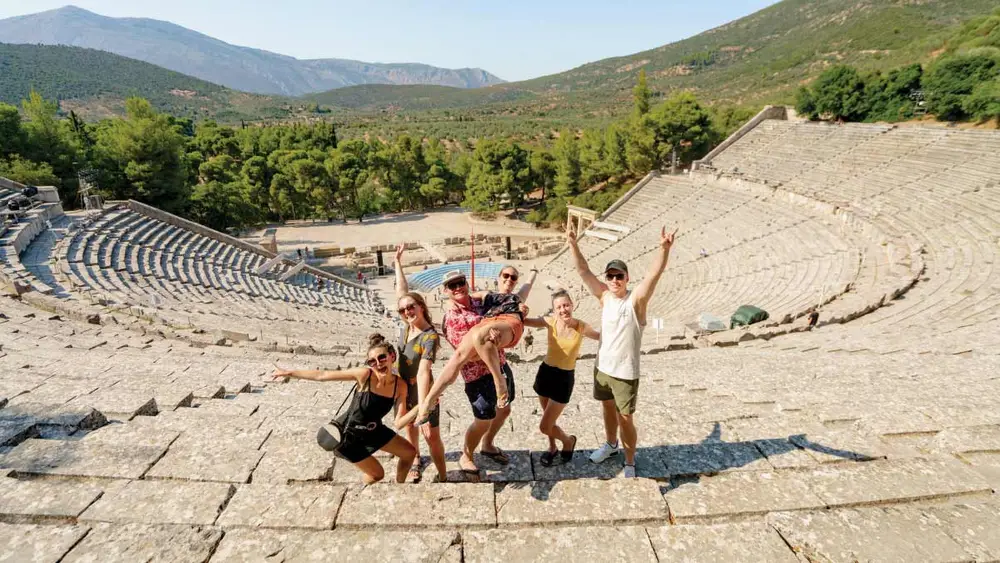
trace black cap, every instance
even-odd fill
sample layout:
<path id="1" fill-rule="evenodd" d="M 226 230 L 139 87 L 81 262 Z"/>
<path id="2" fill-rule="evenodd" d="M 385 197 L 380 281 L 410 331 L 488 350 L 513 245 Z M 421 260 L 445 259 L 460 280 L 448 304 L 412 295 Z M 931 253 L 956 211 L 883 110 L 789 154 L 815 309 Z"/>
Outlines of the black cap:
<path id="1" fill-rule="evenodd" d="M 621 260 L 616 259 L 609 262 L 605 268 L 604 272 L 611 270 L 616 270 L 621 271 L 628 274 L 628 268 L 625 262 Z"/>

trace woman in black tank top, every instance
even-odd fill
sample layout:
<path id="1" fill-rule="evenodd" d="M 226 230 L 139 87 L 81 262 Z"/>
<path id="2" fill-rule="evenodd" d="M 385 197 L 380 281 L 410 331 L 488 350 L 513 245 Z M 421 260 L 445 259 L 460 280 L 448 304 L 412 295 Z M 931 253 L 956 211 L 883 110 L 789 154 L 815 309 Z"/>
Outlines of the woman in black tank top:
<path id="1" fill-rule="evenodd" d="M 343 442 L 334 455 L 354 464 L 363 474 L 363 480 L 367 485 L 384 479 L 383 466 L 371 455 L 379 449 L 399 458 L 396 470 L 396 481 L 403 484 L 417 452 L 410 443 L 384 424 L 382 420 L 395 406 L 397 413 L 406 413 L 407 386 L 394 371 L 396 356 L 395 350 L 381 335 L 375 334 L 370 337 L 370 347 L 367 354 L 367 367 L 331 371 L 313 370 L 277 370 L 272 377 L 286 381 L 291 378 L 319 381 L 354 381 L 358 388 L 349 409 L 338 417 L 344 424 Z"/>

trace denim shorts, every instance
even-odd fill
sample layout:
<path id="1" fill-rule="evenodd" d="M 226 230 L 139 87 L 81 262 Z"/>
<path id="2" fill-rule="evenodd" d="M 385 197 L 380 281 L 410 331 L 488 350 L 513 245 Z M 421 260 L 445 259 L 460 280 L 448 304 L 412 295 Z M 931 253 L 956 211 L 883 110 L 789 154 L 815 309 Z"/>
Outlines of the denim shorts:
<path id="1" fill-rule="evenodd" d="M 474 381 L 465 384 L 465 390 L 475 418 L 481 420 L 492 420 L 496 417 L 497 409 L 497 395 L 492 376 L 488 374 Z M 515 390 L 513 374 L 508 364 L 503 364 L 503 369 L 508 389 L 508 404 L 513 401 Z"/>

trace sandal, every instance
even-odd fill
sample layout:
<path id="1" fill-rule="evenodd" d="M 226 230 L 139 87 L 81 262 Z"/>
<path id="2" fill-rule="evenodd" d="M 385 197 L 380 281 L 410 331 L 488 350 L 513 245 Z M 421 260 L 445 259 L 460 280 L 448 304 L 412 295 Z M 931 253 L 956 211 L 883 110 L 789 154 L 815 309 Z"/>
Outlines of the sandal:
<path id="1" fill-rule="evenodd" d="M 501 449 L 497 448 L 497 451 L 493 452 L 489 452 L 482 450 L 480 452 L 482 455 L 488 458 L 497 464 L 505 466 L 510 463 L 509 457 Z"/>
<path id="2" fill-rule="evenodd" d="M 542 453 L 540 457 L 540 462 L 542 466 L 547 467 L 551 467 L 558 453 L 554 451 L 547 451 Z"/>
<path id="3" fill-rule="evenodd" d="M 572 438 L 572 445 L 568 448 L 566 448 L 560 451 L 560 455 L 563 463 L 567 463 L 572 460 L 577 442 L 577 437 L 574 435 L 569 437 Z"/>
<path id="4" fill-rule="evenodd" d="M 410 469 L 407 475 L 406 480 L 411 483 L 415 484 L 419 483 L 422 479 L 422 473 L 423 465 L 422 461 L 418 460 L 414 464 Z"/>
<path id="5" fill-rule="evenodd" d="M 467 478 L 473 477 L 477 480 L 480 476 L 480 472 L 479 468 L 472 469 L 468 469 L 462 466 L 462 459 L 460 458 L 458 463 L 461 471 Z"/>

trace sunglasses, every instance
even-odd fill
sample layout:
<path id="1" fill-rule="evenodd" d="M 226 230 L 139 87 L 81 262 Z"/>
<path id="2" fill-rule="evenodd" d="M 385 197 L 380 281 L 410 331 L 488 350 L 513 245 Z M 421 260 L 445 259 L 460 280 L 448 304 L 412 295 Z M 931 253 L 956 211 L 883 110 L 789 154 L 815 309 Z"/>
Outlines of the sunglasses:
<path id="1" fill-rule="evenodd" d="M 460 280 L 455 280 L 447 283 L 445 286 L 448 290 L 452 290 L 453 291 L 466 286 L 466 279 L 458 279 Z"/>
<path id="2" fill-rule="evenodd" d="M 505 273 L 501 273 L 501 278 L 505 280 L 510 280 L 516 282 L 518 279 L 518 275 L 504 272 Z"/>
<path id="3" fill-rule="evenodd" d="M 626 274 L 622 273 L 606 273 L 605 275 L 606 281 L 624 281 Z"/>
<path id="4" fill-rule="evenodd" d="M 385 362 L 388 358 L 388 354 L 384 353 L 378 355 L 378 356 L 374 358 L 370 358 L 366 360 L 366 364 L 370 367 L 374 367 L 379 364 Z"/>
<path id="5" fill-rule="evenodd" d="M 415 310 L 417 305 L 414 303 L 410 303 L 398 309 L 398 313 L 401 315 L 408 312 Z"/>

